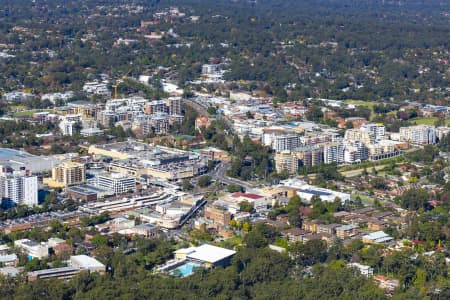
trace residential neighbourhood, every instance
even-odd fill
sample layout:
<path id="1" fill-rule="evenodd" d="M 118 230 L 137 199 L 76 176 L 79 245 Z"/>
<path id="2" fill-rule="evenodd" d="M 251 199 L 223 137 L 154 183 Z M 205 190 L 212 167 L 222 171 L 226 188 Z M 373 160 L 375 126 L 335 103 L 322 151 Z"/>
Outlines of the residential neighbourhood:
<path id="1" fill-rule="evenodd" d="M 22 4 L 8 4 L 8 13 L 0 17 L 0 69 L 9 75 L 0 76 L 0 281 L 6 287 L 0 299 L 27 299 L 41 294 L 43 299 L 219 299 L 446 299 L 450 293 L 450 183 L 450 138 L 449 53 L 439 35 L 431 43 L 420 34 L 421 45 L 405 40 L 403 53 L 394 40 L 413 22 L 424 22 L 421 7 L 437 18 L 434 30 L 448 21 L 448 15 L 425 3 L 398 8 L 392 2 L 353 5 L 326 0 L 313 4 L 288 2 L 278 5 L 253 1 L 218 1 L 217 8 L 206 0 L 204 6 L 184 0 L 167 3 L 82 0 L 79 4 L 42 3 L 42 13 L 35 2 L 26 14 L 35 18 L 14 23 L 9 14 L 17 14 Z M 375 45 L 358 34 L 356 41 L 343 39 L 342 32 L 354 32 L 367 19 L 386 35 L 386 28 L 366 10 L 373 6 L 382 10 L 383 19 L 405 14 L 396 26 L 396 36 Z M 350 13 L 364 12 L 364 19 L 352 24 Z M 319 22 L 325 8 L 338 10 Z M 325 33 L 322 23 L 329 22 L 332 34 Z M 23 75 L 24 58 L 30 70 Z M 302 11 L 314 12 L 309 21 Z M 297 13 L 306 21 L 299 26 Z M 14 73 L 10 65 L 21 66 Z"/>

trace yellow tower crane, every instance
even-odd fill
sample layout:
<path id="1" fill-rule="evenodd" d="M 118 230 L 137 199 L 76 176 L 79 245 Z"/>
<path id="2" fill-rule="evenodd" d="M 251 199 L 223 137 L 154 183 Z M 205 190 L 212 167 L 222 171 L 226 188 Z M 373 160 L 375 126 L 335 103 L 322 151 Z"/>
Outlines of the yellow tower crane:
<path id="1" fill-rule="evenodd" d="M 114 99 L 117 99 L 118 97 L 118 87 L 124 80 L 132 70 L 132 68 L 130 68 L 126 73 L 117 80 L 116 81 L 112 86 L 114 90 Z"/>

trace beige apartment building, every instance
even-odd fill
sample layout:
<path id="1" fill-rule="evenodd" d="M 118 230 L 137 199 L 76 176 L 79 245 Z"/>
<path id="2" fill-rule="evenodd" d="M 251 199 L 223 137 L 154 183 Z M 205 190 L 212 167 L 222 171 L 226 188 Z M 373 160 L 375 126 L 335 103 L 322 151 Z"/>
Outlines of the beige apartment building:
<path id="1" fill-rule="evenodd" d="M 86 182 L 86 169 L 84 164 L 76 162 L 71 161 L 65 162 L 57 166 L 52 169 L 52 179 L 48 178 L 44 179 L 44 183 L 48 184 L 51 187 L 65 187 L 80 184 Z"/>

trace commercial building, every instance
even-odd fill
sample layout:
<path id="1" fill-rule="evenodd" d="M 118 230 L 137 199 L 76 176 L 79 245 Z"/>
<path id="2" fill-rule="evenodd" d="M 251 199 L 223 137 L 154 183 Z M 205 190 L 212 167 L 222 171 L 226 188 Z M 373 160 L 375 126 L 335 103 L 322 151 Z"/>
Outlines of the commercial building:
<path id="1" fill-rule="evenodd" d="M 95 201 L 97 200 L 105 197 L 114 195 L 114 191 L 111 190 L 98 187 L 91 185 L 84 184 L 80 185 L 77 185 L 71 186 L 66 189 L 66 191 L 71 198 L 74 199 L 85 201 Z"/>
<path id="2" fill-rule="evenodd" d="M 70 161 L 69 162 L 65 162 L 60 165 L 53 168 L 52 171 L 52 176 L 51 180 L 44 180 L 44 182 L 50 185 L 54 184 L 58 186 L 66 187 L 72 185 L 76 185 L 80 184 L 85 183 L 86 179 L 86 169 L 84 164 L 76 162 Z"/>
<path id="3" fill-rule="evenodd" d="M 102 274 L 105 273 L 106 269 L 105 265 L 93 258 L 85 255 L 78 255 L 74 256 L 71 256 L 69 262 L 69 266 L 65 267 L 42 270 L 27 273 L 27 278 L 29 282 L 34 281 L 38 279 L 47 279 L 54 278 L 65 279 L 70 278 L 83 271 L 88 272 L 97 272 Z"/>
<path id="4" fill-rule="evenodd" d="M 389 242 L 393 240 L 393 238 L 384 232 L 382 231 L 377 231 L 363 236 L 362 239 L 363 243 L 374 244 L 380 244 Z"/>
<path id="5" fill-rule="evenodd" d="M 137 178 L 142 175 L 146 175 L 158 178 L 170 180 L 172 181 L 191 177 L 205 173 L 207 170 L 207 160 L 202 158 L 199 154 L 192 152 L 171 148 L 151 145 L 130 140 L 126 142 L 102 145 L 94 145 L 89 147 L 89 153 L 97 155 L 108 156 L 116 159 L 108 165 L 109 171 L 114 172 L 132 175 Z"/>
<path id="6" fill-rule="evenodd" d="M 416 125 L 418 126 L 401 127 L 399 132 L 401 141 L 405 141 L 416 144 L 436 144 L 436 130 L 434 126 L 424 125 Z"/>
<path id="7" fill-rule="evenodd" d="M 290 179 L 284 180 L 280 182 L 280 186 L 291 189 L 296 191 L 297 195 L 305 201 L 310 201 L 313 196 L 316 195 L 320 197 L 322 201 L 332 202 L 338 197 L 343 202 L 350 201 L 350 194 L 335 191 L 323 188 L 312 186 L 302 181 L 297 179 L 292 178 Z"/>
<path id="8" fill-rule="evenodd" d="M 136 181 L 134 176 L 130 176 L 122 173 L 103 173 L 96 176 L 94 181 L 94 185 L 103 189 L 110 190 L 116 194 L 120 194 L 124 193 L 133 192 L 136 190 Z"/>

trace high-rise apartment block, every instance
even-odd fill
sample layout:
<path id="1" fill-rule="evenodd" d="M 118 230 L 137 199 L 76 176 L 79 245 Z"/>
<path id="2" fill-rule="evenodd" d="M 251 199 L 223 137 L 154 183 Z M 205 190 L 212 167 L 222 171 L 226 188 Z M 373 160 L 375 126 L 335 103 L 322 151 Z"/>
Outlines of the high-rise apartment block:
<path id="1" fill-rule="evenodd" d="M 6 167 L 2 167 L 0 171 L 0 197 L 3 201 L 7 201 L 16 205 L 24 205 L 31 206 L 38 205 L 38 183 L 37 176 L 32 176 L 30 171 L 26 170 L 14 171 L 10 168 Z"/>
<path id="2" fill-rule="evenodd" d="M 83 183 L 86 181 L 86 169 L 84 164 L 76 162 L 71 161 L 69 162 L 65 162 L 60 165 L 53 168 L 52 171 L 52 180 L 57 183 L 66 186 L 75 185 Z"/>
<path id="3" fill-rule="evenodd" d="M 400 140 L 409 142 L 417 144 L 436 144 L 436 129 L 434 126 L 424 125 L 416 125 L 418 126 L 402 127 L 400 129 Z"/>

